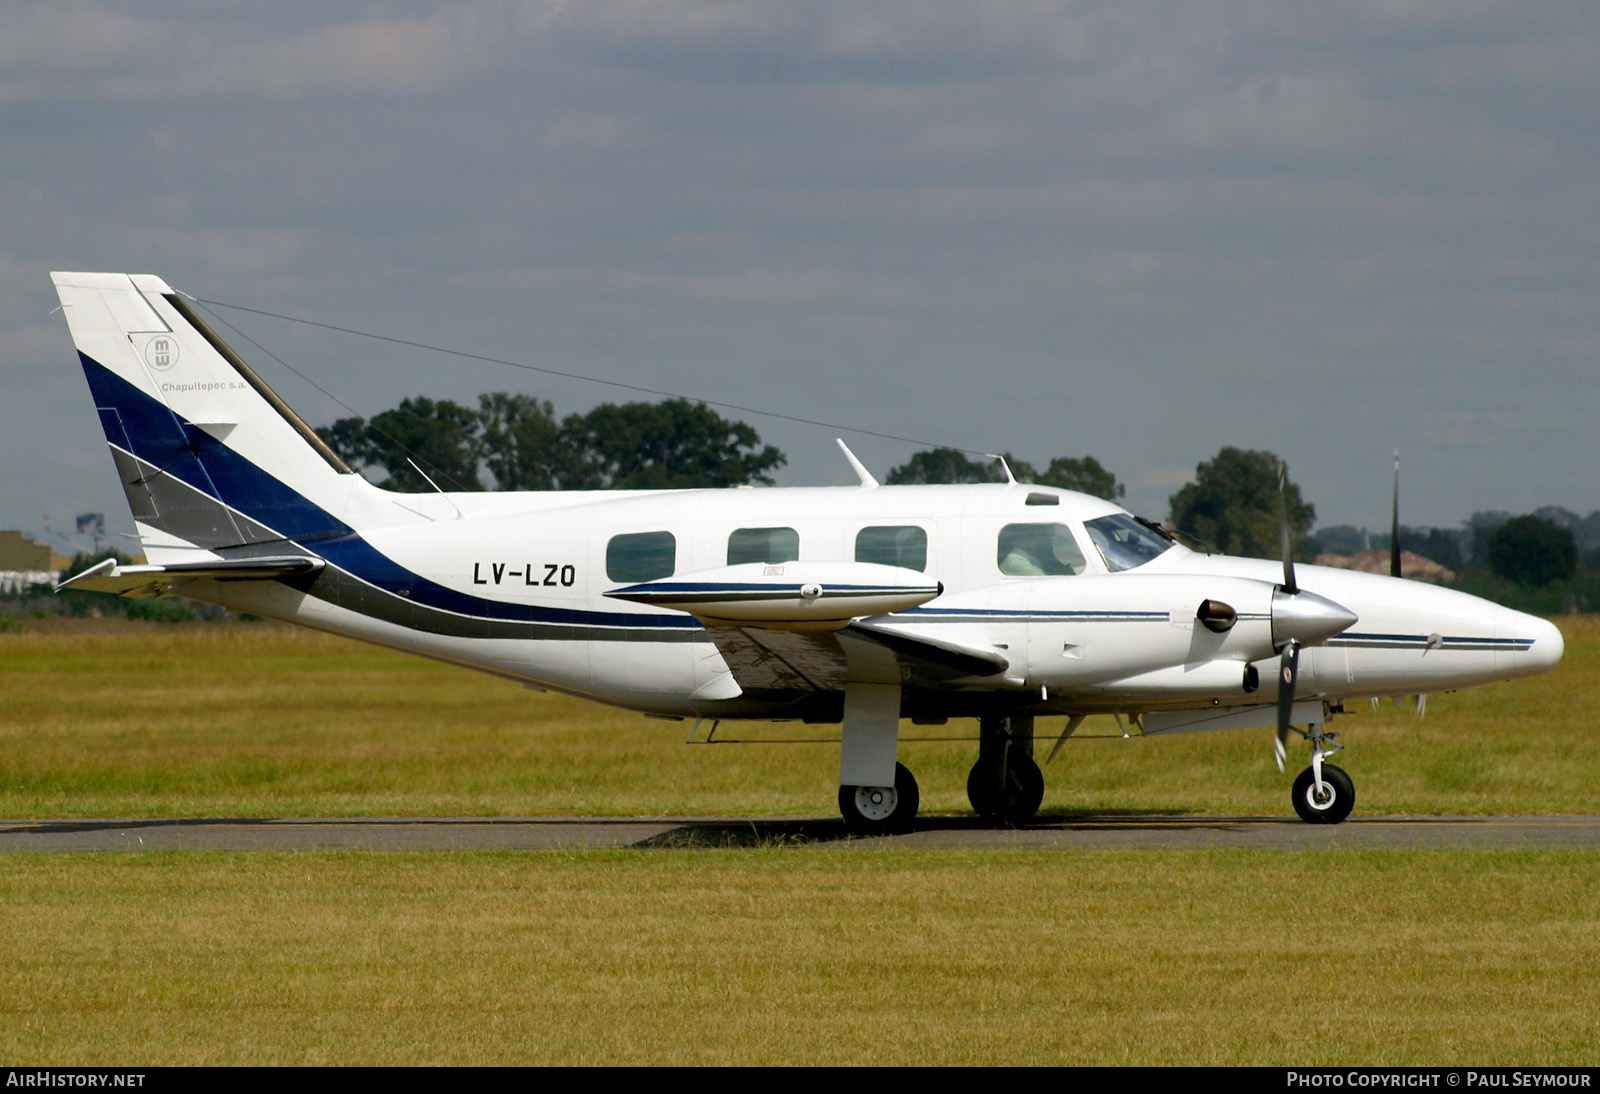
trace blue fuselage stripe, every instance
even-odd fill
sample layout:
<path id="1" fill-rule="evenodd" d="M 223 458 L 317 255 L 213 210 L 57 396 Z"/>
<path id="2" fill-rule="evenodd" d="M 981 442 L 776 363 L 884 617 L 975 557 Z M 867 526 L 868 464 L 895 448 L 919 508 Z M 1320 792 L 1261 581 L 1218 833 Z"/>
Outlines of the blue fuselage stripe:
<path id="1" fill-rule="evenodd" d="M 462 615 L 495 620 L 600 626 L 662 628 L 698 628 L 702 625 L 690 616 L 602 612 L 508 603 L 473 596 L 447 587 L 412 572 L 372 547 L 354 530 L 201 429 L 181 420 L 174 412 L 80 351 L 79 355 L 97 407 L 117 410 L 127 437 L 107 439 L 116 444 L 129 443 L 133 455 L 378 588 L 416 603 Z"/>

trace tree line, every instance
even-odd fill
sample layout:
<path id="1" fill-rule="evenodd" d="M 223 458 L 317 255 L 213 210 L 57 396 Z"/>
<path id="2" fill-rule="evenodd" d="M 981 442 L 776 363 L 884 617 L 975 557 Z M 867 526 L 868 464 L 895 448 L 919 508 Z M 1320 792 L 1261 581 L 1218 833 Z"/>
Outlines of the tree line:
<path id="1" fill-rule="evenodd" d="M 889 485 L 1003 482 L 1007 479 L 997 459 L 974 460 L 957 449 L 941 447 L 917 452 L 905 463 L 892 468 L 885 480 Z M 1054 458 L 1041 472 L 1031 463 L 1008 452 L 1003 454 L 1006 465 L 1018 481 L 1072 490 L 1115 501 L 1125 496 L 1125 486 L 1092 456 Z"/>
<path id="2" fill-rule="evenodd" d="M 383 472 L 382 486 L 406 492 L 431 489 L 422 472 L 443 488 L 461 490 L 663 489 L 773 484 L 772 471 L 787 464 L 785 453 L 763 442 L 752 425 L 726 419 L 707 406 L 685 399 L 600 405 L 587 412 L 558 417 L 552 404 L 529 395 L 498 392 L 480 395 L 477 407 L 423 397 L 408 398 L 371 418 L 344 417 L 317 432 L 341 458 L 358 470 Z M 1017 480 L 1081 491 L 1112 500 L 1125 496 L 1125 486 L 1092 456 L 1055 458 L 1042 470 L 1008 453 L 1005 457 Z M 996 460 L 972 460 L 956 449 L 937 448 L 919 452 L 887 474 L 888 484 L 1006 481 Z"/>
<path id="3" fill-rule="evenodd" d="M 476 408 L 449 401 L 415 397 L 370 418 L 346 417 L 317 432 L 352 468 L 385 472 L 381 485 L 403 492 L 431 489 L 417 467 L 446 490 L 660 489 L 772 484 L 771 471 L 786 464 L 786 456 L 772 445 L 763 445 L 756 430 L 744 422 L 728 421 L 707 406 L 684 399 L 608 404 L 558 419 L 553 404 L 528 395 L 499 392 L 480 395 Z"/>
<path id="4" fill-rule="evenodd" d="M 1569 610 L 1600 610 L 1600 510 L 1586 518 L 1554 506 L 1521 516 L 1490 510 L 1473 514 L 1460 528 L 1400 527 L 1401 549 L 1428 559 L 1455 573 L 1454 586 L 1516 608 L 1548 614 Z M 1198 464 L 1195 478 L 1170 498 L 1169 526 L 1227 554 L 1275 558 L 1281 551 L 1280 514 L 1276 483 L 1279 458 L 1272 453 L 1225 447 L 1211 460 Z M 1316 510 L 1302 499 L 1299 487 L 1291 481 L 1286 484 L 1288 520 L 1296 557 L 1309 560 L 1323 554 L 1353 555 L 1365 551 L 1389 552 L 1391 535 L 1343 525 L 1311 532 Z"/>

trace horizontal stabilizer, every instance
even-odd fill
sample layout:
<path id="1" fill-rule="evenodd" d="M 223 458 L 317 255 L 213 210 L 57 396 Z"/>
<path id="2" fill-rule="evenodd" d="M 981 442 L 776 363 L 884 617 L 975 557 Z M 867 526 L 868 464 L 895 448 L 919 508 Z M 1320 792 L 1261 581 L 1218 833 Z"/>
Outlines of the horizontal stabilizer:
<path id="1" fill-rule="evenodd" d="M 325 564 L 322 559 L 304 556 L 289 556 L 222 560 L 164 565 L 119 565 L 115 559 L 108 559 L 60 584 L 57 592 L 69 589 L 102 592 L 132 598 L 151 598 L 166 595 L 173 585 L 188 580 L 203 578 L 233 581 L 267 580 L 319 571 Z"/>

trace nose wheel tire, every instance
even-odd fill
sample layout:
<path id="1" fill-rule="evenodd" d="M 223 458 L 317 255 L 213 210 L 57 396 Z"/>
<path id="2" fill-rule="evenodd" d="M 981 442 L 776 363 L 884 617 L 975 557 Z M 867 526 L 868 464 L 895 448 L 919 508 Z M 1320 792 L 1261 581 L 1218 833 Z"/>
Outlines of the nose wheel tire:
<path id="1" fill-rule="evenodd" d="M 915 779 L 905 765 L 896 763 L 894 787 L 877 787 L 841 785 L 838 798 L 840 811 L 848 828 L 854 833 L 862 835 L 884 835 L 910 832 L 919 806 L 919 790 Z"/>
<path id="2" fill-rule="evenodd" d="M 1292 791 L 1292 802 L 1297 813 L 1304 822 L 1315 824 L 1338 824 L 1348 817 L 1355 802 L 1355 791 L 1353 781 L 1343 769 L 1325 762 L 1321 767 L 1323 784 L 1319 793 L 1312 767 L 1308 767 L 1295 779 Z"/>
<path id="3" fill-rule="evenodd" d="M 991 766 L 981 763 L 975 764 L 969 773 L 967 788 L 970 803 L 979 816 L 986 820 L 1008 826 L 1020 825 L 1034 816 L 1042 803 L 1045 787 L 1043 774 L 1036 762 L 1027 755 L 1014 753 L 1007 758 L 1004 781 L 1001 786 Z"/>

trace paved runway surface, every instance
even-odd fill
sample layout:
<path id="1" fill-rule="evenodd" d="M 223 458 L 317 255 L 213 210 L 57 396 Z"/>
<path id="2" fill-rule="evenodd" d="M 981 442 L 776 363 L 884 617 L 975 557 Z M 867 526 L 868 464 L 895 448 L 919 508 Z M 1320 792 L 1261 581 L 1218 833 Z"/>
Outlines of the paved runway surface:
<path id="1" fill-rule="evenodd" d="M 1020 830 L 995 830 L 964 818 L 926 818 L 911 835 L 852 841 L 837 818 L 406 818 L 115 820 L 0 820 L 0 852 L 188 850 L 285 851 L 348 849 L 435 851 L 615 847 L 673 848 L 849 844 L 911 847 L 1081 849 L 1233 847 L 1284 850 L 1355 848 L 1493 848 L 1572 847 L 1600 850 L 1600 817 L 1356 817 L 1339 826 L 1312 826 L 1287 818 L 1112 815 L 1043 819 Z"/>

